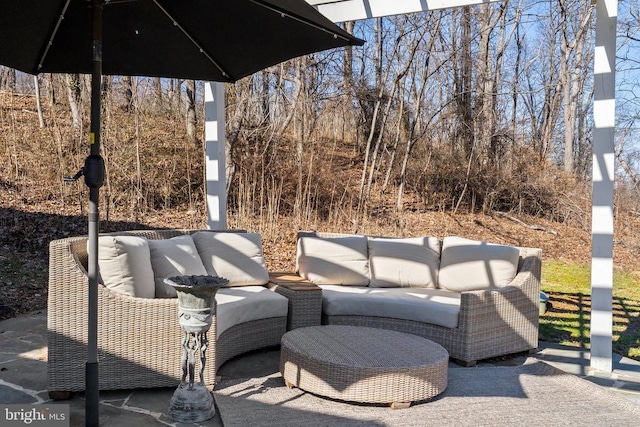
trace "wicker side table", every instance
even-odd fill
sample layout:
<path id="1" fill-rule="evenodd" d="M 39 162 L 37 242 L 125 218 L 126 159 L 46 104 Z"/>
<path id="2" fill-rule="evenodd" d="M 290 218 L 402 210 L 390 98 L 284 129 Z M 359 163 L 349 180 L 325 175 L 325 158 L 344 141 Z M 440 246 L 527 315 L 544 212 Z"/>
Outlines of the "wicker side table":
<path id="1" fill-rule="evenodd" d="M 289 300 L 287 326 L 287 331 L 303 327 L 320 325 L 321 321 L 322 301 L 322 293 L 321 288 L 309 281 L 292 273 L 278 272 L 270 272 L 270 281 L 268 285 L 271 290 L 284 296 Z"/>
<path id="2" fill-rule="evenodd" d="M 336 325 L 304 327 L 287 333 L 282 337 L 280 371 L 287 386 L 295 386 L 312 393 L 331 398 L 354 402 L 390 404 L 391 408 L 407 408 L 413 402 L 432 398 L 443 392 L 447 386 L 448 353 L 442 346 L 424 338 L 395 331 L 363 327 Z"/>

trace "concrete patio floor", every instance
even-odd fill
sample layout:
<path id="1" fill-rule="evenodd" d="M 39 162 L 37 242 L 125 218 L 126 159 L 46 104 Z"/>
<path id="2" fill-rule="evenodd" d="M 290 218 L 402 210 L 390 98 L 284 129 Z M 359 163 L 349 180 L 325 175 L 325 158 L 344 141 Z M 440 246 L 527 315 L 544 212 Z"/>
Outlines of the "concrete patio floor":
<path id="1" fill-rule="evenodd" d="M 82 393 L 75 394 L 68 400 L 50 401 L 46 390 L 47 380 L 46 310 L 0 322 L 0 404 L 69 404 L 71 413 L 70 426 L 84 426 L 84 397 Z M 614 354 L 614 369 L 612 373 L 593 372 L 589 367 L 589 350 L 540 342 L 538 352 L 531 356 L 611 390 L 623 397 L 640 405 L 640 362 Z M 180 426 L 167 418 L 166 414 L 171 397 L 175 388 L 158 388 L 116 391 L 105 391 L 100 393 L 100 426 L 134 426 L 139 427 L 165 425 Z M 217 374 L 224 379 L 244 378 L 265 376 L 277 372 L 279 361 L 279 349 L 268 349 L 236 358 L 223 365 Z M 527 356 L 520 355 L 502 360 L 483 361 L 478 366 L 516 366 L 522 364 Z M 215 418 L 196 425 L 209 426 L 222 426 L 223 422 L 217 412 Z M 474 369 L 460 367 L 450 362 L 449 369 Z"/>

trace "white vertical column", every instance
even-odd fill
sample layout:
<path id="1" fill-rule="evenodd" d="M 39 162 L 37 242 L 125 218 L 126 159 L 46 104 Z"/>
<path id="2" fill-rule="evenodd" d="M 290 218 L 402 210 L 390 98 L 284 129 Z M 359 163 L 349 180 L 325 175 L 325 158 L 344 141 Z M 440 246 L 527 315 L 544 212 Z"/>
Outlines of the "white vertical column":
<path id="1" fill-rule="evenodd" d="M 227 229 L 227 204 L 225 162 L 225 117 L 224 94 L 224 83 L 212 82 L 205 82 L 205 175 L 207 218 L 207 228 L 212 229 Z"/>
<path id="2" fill-rule="evenodd" d="M 612 329 L 613 325 L 612 308 L 613 273 L 613 230 L 614 158 L 615 100 L 615 68 L 617 9 L 618 0 L 597 0 L 596 11 L 596 39 L 594 69 L 594 121 L 593 162 L 592 251 L 591 296 L 592 300 L 591 315 L 591 368 L 607 372 L 612 372 Z"/>

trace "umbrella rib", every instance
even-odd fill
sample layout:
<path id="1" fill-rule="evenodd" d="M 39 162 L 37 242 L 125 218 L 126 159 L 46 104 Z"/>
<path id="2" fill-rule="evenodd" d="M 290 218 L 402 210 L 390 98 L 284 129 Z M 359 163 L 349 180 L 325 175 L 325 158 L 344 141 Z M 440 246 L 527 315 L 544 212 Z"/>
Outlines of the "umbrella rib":
<path id="1" fill-rule="evenodd" d="M 275 12 L 279 14 L 283 17 L 287 17 L 327 33 L 331 35 L 335 38 L 339 38 L 345 41 L 350 41 L 349 38 L 336 33 L 320 25 L 314 23 L 302 17 L 297 16 L 290 13 L 286 11 L 281 10 L 273 6 L 266 4 L 261 1 L 257 0 L 249 0 L 250 2 Z"/>
<path id="2" fill-rule="evenodd" d="M 200 51 L 222 74 L 225 77 L 231 80 L 234 80 L 226 70 L 209 54 L 188 31 L 181 26 L 176 19 L 172 16 L 170 12 L 165 9 L 157 0 L 152 0 L 156 5 L 168 18 L 172 20 L 174 25 L 183 32 L 183 33 Z"/>
<path id="3" fill-rule="evenodd" d="M 51 35 L 46 45 L 45 49 L 38 62 L 37 71 L 39 72 L 40 69 L 42 69 L 44 61 L 51 47 L 62 22 L 63 21 L 70 2 L 70 0 L 67 0 L 61 12 Z"/>

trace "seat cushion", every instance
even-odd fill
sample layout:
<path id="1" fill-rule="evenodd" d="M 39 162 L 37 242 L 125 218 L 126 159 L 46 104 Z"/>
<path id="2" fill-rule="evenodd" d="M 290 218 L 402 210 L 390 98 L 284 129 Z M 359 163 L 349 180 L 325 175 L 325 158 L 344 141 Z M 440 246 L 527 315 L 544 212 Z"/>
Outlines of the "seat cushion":
<path id="1" fill-rule="evenodd" d="M 440 243 L 437 238 L 428 237 L 406 238 L 379 238 L 369 237 L 368 242 L 370 280 L 369 287 L 427 287 L 436 288 L 437 274 L 440 262 Z"/>
<path id="2" fill-rule="evenodd" d="M 497 288 L 507 286 L 515 276 L 517 272 L 519 257 L 519 248 L 477 241 L 452 236 L 443 238 L 440 268 L 437 287 L 459 292 Z"/>
<path id="3" fill-rule="evenodd" d="M 98 263 L 101 280 L 106 287 L 113 291 L 135 297 L 148 298 L 154 298 L 155 292 L 154 275 L 150 259 L 150 252 L 147 239 L 143 237 L 133 236 L 100 236 L 98 240 Z"/>
<path id="4" fill-rule="evenodd" d="M 457 292 L 430 288 L 381 288 L 322 285 L 322 307 L 323 313 L 330 316 L 335 315 L 355 315 L 384 317 L 414 321 L 438 325 L 449 328 L 457 328 L 461 294 Z"/>
<path id="5" fill-rule="evenodd" d="M 217 310 L 217 336 L 219 337 L 226 330 L 236 325 L 250 321 L 258 320 L 275 317 L 286 317 L 288 312 L 288 299 L 285 297 L 262 286 L 246 286 L 242 287 L 224 288 L 219 290 L 216 294 Z"/>
<path id="6" fill-rule="evenodd" d="M 367 237 L 363 235 L 354 235 L 342 237 L 318 237 L 304 236 L 299 238 L 297 244 L 297 267 L 300 276 L 316 284 L 350 285 L 357 286 L 367 286 L 369 282 L 368 268 Z"/>
<path id="7" fill-rule="evenodd" d="M 268 283 L 269 278 L 263 254 L 261 236 L 257 233 L 214 232 L 206 231 L 199 231 L 192 236 L 204 266 L 209 275 L 224 277 L 229 280 L 228 287 L 239 286 L 262 285 Z"/>
<path id="8" fill-rule="evenodd" d="M 168 239 L 156 240 L 148 240 L 152 269 L 153 267 L 155 286 L 155 294 L 156 298 L 168 298 L 177 296 L 175 288 L 164 283 L 165 278 L 184 275 L 206 275 L 207 272 L 202 262 L 191 236 L 189 234 Z"/>

